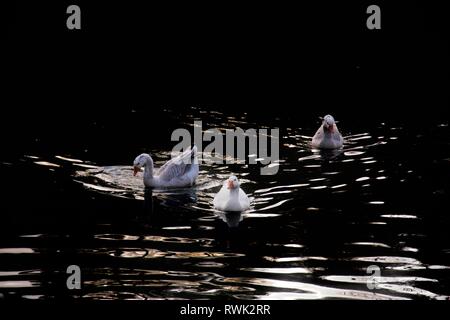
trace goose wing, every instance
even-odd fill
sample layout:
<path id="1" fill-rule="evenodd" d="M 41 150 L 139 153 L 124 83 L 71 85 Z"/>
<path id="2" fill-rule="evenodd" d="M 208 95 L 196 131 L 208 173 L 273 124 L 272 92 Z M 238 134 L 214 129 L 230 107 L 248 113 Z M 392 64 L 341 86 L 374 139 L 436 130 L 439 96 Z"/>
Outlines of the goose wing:
<path id="1" fill-rule="evenodd" d="M 192 166 L 198 165 L 196 157 L 197 155 L 197 147 L 196 146 L 188 149 L 184 152 L 176 157 L 173 158 L 167 162 L 161 167 L 158 170 L 157 174 L 161 180 L 169 181 L 173 179 L 178 178 L 182 176 L 191 169 Z"/>

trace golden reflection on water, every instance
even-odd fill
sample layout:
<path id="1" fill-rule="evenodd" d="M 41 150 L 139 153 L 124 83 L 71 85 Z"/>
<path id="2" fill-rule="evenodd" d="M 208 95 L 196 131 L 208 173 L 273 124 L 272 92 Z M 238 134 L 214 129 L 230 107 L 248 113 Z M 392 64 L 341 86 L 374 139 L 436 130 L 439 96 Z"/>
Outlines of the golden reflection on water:
<path id="1" fill-rule="evenodd" d="M 399 210 L 391 207 L 393 200 L 385 191 L 386 183 L 407 182 L 418 171 L 403 164 L 393 170 L 378 153 L 401 139 L 400 127 L 383 133 L 369 132 L 346 135 L 344 149 L 330 153 L 309 149 L 310 132 L 299 128 L 285 128 L 282 147 L 283 158 L 272 164 L 281 167 L 277 176 L 262 178 L 251 173 L 252 166 L 214 164 L 210 154 L 203 154 L 205 161 L 200 168 L 200 176 L 195 187 L 178 190 L 153 190 L 149 197 L 142 185 L 142 177 L 133 177 L 131 163 L 102 166 L 62 154 L 48 160 L 28 155 L 24 157 L 41 170 L 74 169 L 73 181 L 86 190 L 87 195 L 101 194 L 114 198 L 125 198 L 140 207 L 155 202 L 156 213 L 170 214 L 174 220 L 158 229 L 141 228 L 139 232 L 125 228 L 111 231 L 111 221 L 101 225 L 103 229 L 91 235 L 92 247 L 75 249 L 76 254 L 102 256 L 119 263 L 129 264 L 130 268 L 109 267 L 86 270 L 88 292 L 82 296 L 88 299 L 122 299 L 143 300 L 160 299 L 209 298 L 222 295 L 239 299 L 407 299 L 418 297 L 441 299 L 446 297 L 418 287 L 423 283 L 440 285 L 438 279 L 424 272 L 431 270 L 446 272 L 450 267 L 443 264 L 428 264 L 418 259 L 423 250 L 420 233 L 424 230 L 412 230 L 408 227 L 419 228 L 424 215 L 413 210 Z M 212 199 L 230 174 L 239 175 L 244 190 L 253 198 L 251 210 L 235 216 L 217 212 L 212 207 Z M 40 286 L 41 270 L 0 270 L 0 288 L 23 288 Z M 386 274 L 377 278 L 379 289 L 372 291 L 365 286 L 370 277 L 366 272 L 367 265 L 378 265 Z M 33 254 L 40 254 L 41 250 L 29 244 L 20 244 L 25 248 L 0 248 L 0 254 L 7 256 Z M 234 116 L 227 117 L 217 112 L 217 127 L 226 129 L 229 123 L 244 124 L 247 119 Z M 157 167 L 170 158 L 170 152 L 166 150 L 151 150 Z M 33 232 L 20 236 L 22 241 L 45 240 L 48 235 Z M 263 224 L 271 226 L 262 239 L 254 239 L 254 231 Z M 355 234 L 341 235 L 336 231 L 345 224 L 355 226 Z M 382 236 L 395 224 L 400 241 Z M 356 215 L 351 217 L 345 216 L 350 207 L 360 205 Z M 280 229 L 278 238 L 272 238 L 270 229 Z M 185 123 L 190 125 L 196 116 L 190 115 Z M 219 235 L 219 226 L 227 230 Z M 336 208 L 328 209 L 330 203 L 336 204 Z M 345 204 L 328 200 L 345 200 Z M 31 300 L 41 295 L 28 295 Z M 27 276 L 26 280 L 18 279 L 22 276 Z"/>

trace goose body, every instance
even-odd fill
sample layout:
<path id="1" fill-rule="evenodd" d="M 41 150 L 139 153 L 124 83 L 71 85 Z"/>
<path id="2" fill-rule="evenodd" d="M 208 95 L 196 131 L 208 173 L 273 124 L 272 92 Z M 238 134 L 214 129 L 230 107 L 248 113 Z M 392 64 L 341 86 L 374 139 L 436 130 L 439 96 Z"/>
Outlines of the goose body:
<path id="1" fill-rule="evenodd" d="M 313 137 L 311 143 L 312 147 L 322 149 L 337 149 L 343 147 L 343 138 L 338 129 L 334 119 L 331 115 L 327 115 L 323 118 L 323 122 Z"/>
<path id="2" fill-rule="evenodd" d="M 239 181 L 235 176 L 231 176 L 230 178 L 225 181 L 222 187 L 215 197 L 213 201 L 214 208 L 218 210 L 225 211 L 241 212 L 247 210 L 250 206 L 250 201 L 248 197 L 244 191 L 240 187 Z"/>
<path id="3" fill-rule="evenodd" d="M 134 161 L 134 176 L 140 171 L 140 168 L 144 167 L 144 171 L 143 182 L 146 187 L 157 188 L 188 187 L 193 185 L 198 175 L 199 169 L 197 154 L 197 147 L 190 148 L 178 156 L 171 159 L 158 169 L 154 168 L 153 160 L 149 154 L 140 154 Z"/>

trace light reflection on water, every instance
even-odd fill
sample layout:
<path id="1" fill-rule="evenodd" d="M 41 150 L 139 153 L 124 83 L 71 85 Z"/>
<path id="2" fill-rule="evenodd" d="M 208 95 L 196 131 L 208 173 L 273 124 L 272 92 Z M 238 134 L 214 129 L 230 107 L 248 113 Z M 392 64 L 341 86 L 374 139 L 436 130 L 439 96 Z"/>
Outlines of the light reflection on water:
<path id="1" fill-rule="evenodd" d="M 430 249 L 426 237 L 421 235 L 426 212 L 395 196 L 401 182 L 414 187 L 416 164 L 405 157 L 395 158 L 392 153 L 403 142 L 402 127 L 391 129 L 382 125 L 366 132 L 347 134 L 343 150 L 327 151 L 310 150 L 309 143 L 314 128 L 283 128 L 278 175 L 263 177 L 249 166 L 213 164 L 206 155 L 195 187 L 182 189 L 148 190 L 143 189 L 142 175 L 133 178 L 131 165 L 101 165 L 57 153 L 51 160 L 28 154 L 24 159 L 37 169 L 63 170 L 73 184 L 82 187 L 82 192 L 101 204 L 111 201 L 121 201 L 138 219 L 111 228 L 108 218 L 76 239 L 81 244 L 70 251 L 74 261 L 87 261 L 83 271 L 84 287 L 81 296 L 87 299 L 191 299 L 216 298 L 259 299 L 444 299 L 448 297 L 449 269 L 442 257 L 448 258 L 448 248 L 442 243 L 441 251 L 430 261 L 421 254 Z M 35 232 L 18 236 L 20 245 L 0 248 L 0 259 L 10 259 L 10 269 L 17 259 L 24 259 L 24 270 L 0 270 L 0 289 L 17 289 L 25 299 L 46 298 L 42 275 L 51 276 L 63 272 L 56 267 L 45 271 L 26 267 L 30 255 L 57 256 L 64 253 L 64 248 L 55 248 L 55 242 L 61 235 Z M 235 173 L 240 178 L 241 186 L 252 199 L 252 207 L 247 212 L 232 214 L 213 210 L 212 200 L 226 178 Z M 226 128 L 233 124 L 245 127 L 257 126 L 240 116 L 229 116 L 217 112 L 209 114 L 211 127 Z M 367 288 L 368 275 L 365 268 L 376 264 L 381 270 L 377 290 Z M 156 168 L 170 158 L 169 146 L 167 150 L 151 150 Z M 205 113 L 200 109 L 180 120 L 180 125 L 192 126 L 192 121 Z"/>

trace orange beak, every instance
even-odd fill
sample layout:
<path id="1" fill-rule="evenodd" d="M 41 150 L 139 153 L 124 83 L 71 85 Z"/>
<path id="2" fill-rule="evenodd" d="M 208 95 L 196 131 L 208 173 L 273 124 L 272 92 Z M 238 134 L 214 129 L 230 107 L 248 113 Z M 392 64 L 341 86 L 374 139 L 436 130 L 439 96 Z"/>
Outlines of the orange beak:
<path id="1" fill-rule="evenodd" d="M 227 182 L 227 188 L 230 189 L 234 189 L 234 186 L 233 181 L 229 180 Z"/>
<path id="2" fill-rule="evenodd" d="M 324 127 L 326 131 L 330 132 L 334 132 L 334 124 L 332 125 L 324 124 Z"/>
<path id="3" fill-rule="evenodd" d="M 134 166 L 133 170 L 134 168 L 133 176 L 136 176 L 137 174 L 140 170 L 140 168 L 136 166 Z"/>

